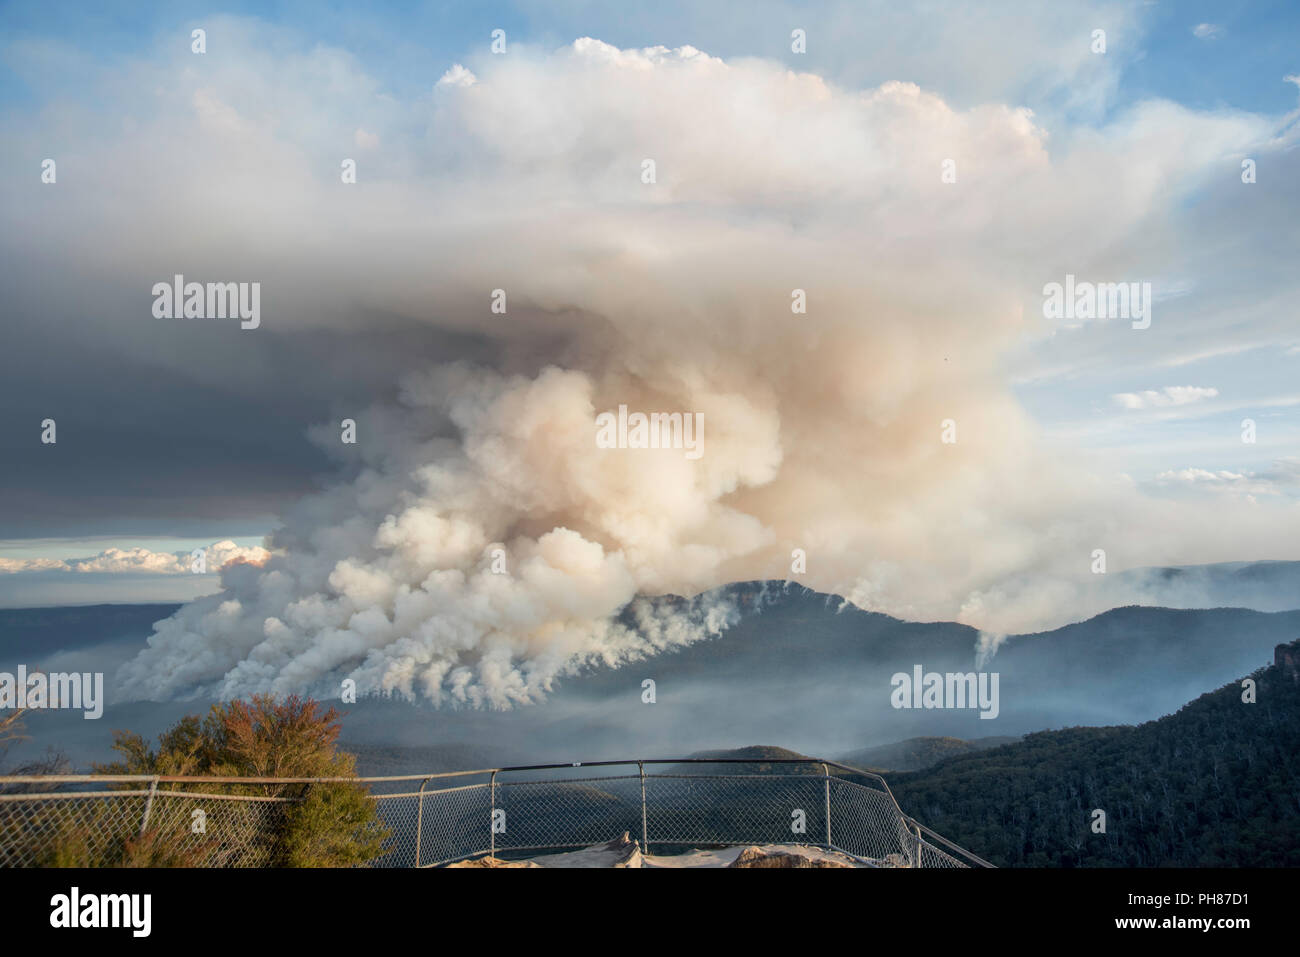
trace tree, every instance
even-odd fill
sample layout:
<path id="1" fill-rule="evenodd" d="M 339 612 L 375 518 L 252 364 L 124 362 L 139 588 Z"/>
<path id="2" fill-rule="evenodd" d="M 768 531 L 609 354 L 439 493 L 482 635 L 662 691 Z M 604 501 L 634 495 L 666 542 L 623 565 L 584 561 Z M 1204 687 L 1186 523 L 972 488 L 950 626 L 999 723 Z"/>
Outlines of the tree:
<path id="1" fill-rule="evenodd" d="M 340 714 L 333 708 L 323 709 L 318 702 L 294 695 L 279 702 L 269 695 L 214 705 L 205 718 L 190 714 L 159 736 L 157 749 L 152 751 L 140 735 L 116 730 L 114 748 L 123 759 L 94 769 L 101 774 L 188 775 L 241 778 L 273 777 L 343 779 L 313 783 L 161 783 L 150 821 L 160 836 L 141 835 L 130 850 L 147 861 L 157 856 L 185 863 L 174 854 L 175 846 L 210 845 L 202 863 L 265 866 L 355 866 L 379 857 L 388 832 L 377 817 L 374 801 L 356 779 L 354 756 L 337 750 Z M 270 802 L 163 799 L 167 792 L 275 798 Z M 196 810 L 204 813 L 204 840 L 194 841 L 192 823 Z"/>
<path id="2" fill-rule="evenodd" d="M 4 714 L 0 716 L 0 754 L 5 753 L 10 745 L 26 736 L 22 733 L 24 726 L 21 718 L 27 709 L 19 708 Z"/>

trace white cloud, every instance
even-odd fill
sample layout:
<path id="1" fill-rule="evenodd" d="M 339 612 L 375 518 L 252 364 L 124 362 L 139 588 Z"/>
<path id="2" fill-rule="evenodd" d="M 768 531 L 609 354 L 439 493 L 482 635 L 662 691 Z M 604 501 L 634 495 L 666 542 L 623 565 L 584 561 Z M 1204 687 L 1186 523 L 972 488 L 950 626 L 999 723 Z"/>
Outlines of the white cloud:
<path id="1" fill-rule="evenodd" d="M 60 560 L 43 558 L 25 559 L 12 559 L 0 557 L 0 573 L 8 574 L 33 571 L 65 571 L 70 570 L 66 562 Z"/>
<path id="2" fill-rule="evenodd" d="M 1200 23 L 1193 28 L 1192 32 L 1198 39 L 1217 39 L 1222 33 L 1222 27 L 1218 25 L 1207 23 Z"/>
<path id="3" fill-rule="evenodd" d="M 1126 409 L 1135 410 L 1181 406 L 1219 396 L 1218 388 L 1187 386 L 1168 386 L 1158 390 L 1146 390 L 1136 393 L 1119 393 L 1112 396 L 1114 402 Z"/>
<path id="4" fill-rule="evenodd" d="M 1160 472 L 1155 478 L 1156 484 L 1250 496 L 1262 495 L 1269 496 L 1287 495 L 1300 487 L 1300 458 L 1284 457 L 1273 462 L 1269 468 L 1257 471 L 1234 471 L 1225 469 L 1211 470 L 1194 467 Z"/>
<path id="5" fill-rule="evenodd" d="M 471 86 L 478 80 L 473 73 L 460 64 L 455 64 L 437 80 L 437 86 L 463 87 L 462 88 Z"/>
<path id="6" fill-rule="evenodd" d="M 1235 473 L 1225 470 L 1213 471 L 1197 468 L 1187 468 L 1180 470 L 1171 470 L 1163 472 L 1157 475 L 1157 481 L 1177 483 L 1192 485 L 1203 484 L 1214 484 L 1221 485 L 1245 482 L 1251 477 L 1246 473 Z"/>
<path id="7" fill-rule="evenodd" d="M 27 559 L 0 559 L 0 573 L 15 574 L 27 572 L 65 571 L 72 573 L 144 574 L 175 575 L 192 573 L 192 555 L 188 551 L 158 552 L 142 547 L 124 549 L 112 547 L 92 556 L 64 559 L 37 558 Z M 270 552 L 260 547 L 243 547 L 230 540 L 222 540 L 204 549 L 207 574 L 214 574 L 230 564 L 242 562 L 260 565 L 270 557 Z"/>

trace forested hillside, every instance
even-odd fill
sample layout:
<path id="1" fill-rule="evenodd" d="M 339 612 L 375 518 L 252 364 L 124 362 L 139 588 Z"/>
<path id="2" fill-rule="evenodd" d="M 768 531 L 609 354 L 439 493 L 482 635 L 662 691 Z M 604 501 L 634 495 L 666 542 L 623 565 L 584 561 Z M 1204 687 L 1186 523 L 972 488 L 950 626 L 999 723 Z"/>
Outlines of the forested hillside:
<path id="1" fill-rule="evenodd" d="M 988 737 L 966 740 L 953 737 L 922 736 L 912 738 L 886 745 L 859 750 L 842 756 L 841 760 L 850 766 L 895 771 L 912 771 L 929 767 L 945 759 L 1019 741 L 1018 736 L 1004 736 Z"/>
<path id="2" fill-rule="evenodd" d="M 1257 702 L 1244 703 L 1241 681 L 1201 696 L 1170 716 L 1136 726 L 1077 728 L 1029 734 L 1019 743 L 948 759 L 926 770 L 890 776 L 890 784 L 904 810 L 944 835 L 1001 866 L 1300 866 L 1300 678 L 1294 668 L 1300 642 L 1279 649 L 1278 660 L 1291 656 L 1288 669 L 1275 664 L 1250 676 L 1257 682 Z M 1093 809 L 1106 812 L 1106 833 L 1093 833 Z"/>

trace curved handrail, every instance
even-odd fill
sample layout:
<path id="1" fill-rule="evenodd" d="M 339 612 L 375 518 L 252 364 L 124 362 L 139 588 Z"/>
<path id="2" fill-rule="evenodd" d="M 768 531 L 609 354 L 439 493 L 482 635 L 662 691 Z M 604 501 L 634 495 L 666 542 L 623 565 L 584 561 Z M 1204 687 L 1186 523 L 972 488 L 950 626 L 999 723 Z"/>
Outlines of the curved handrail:
<path id="1" fill-rule="evenodd" d="M 827 782 L 828 825 L 830 768 L 872 781 L 886 795 L 903 824 L 915 829 L 918 842 L 923 833 L 967 860 L 984 867 L 995 867 L 991 863 L 954 843 L 904 812 L 884 777 L 876 771 L 856 767 L 828 759 L 810 757 L 784 758 L 752 757 L 702 757 L 619 759 L 505 766 L 493 768 L 365 777 L 268 777 L 157 775 L 107 775 L 101 774 L 0 776 L 0 790 L 8 785 L 57 784 L 149 784 L 152 792 L 160 784 L 297 784 L 348 783 L 366 785 L 392 782 L 421 781 L 419 791 L 411 793 L 418 797 L 421 813 L 425 796 L 438 792 L 425 790 L 430 782 L 481 775 L 488 776 L 495 794 L 500 774 L 581 768 L 636 767 L 644 783 L 646 765 L 819 765 Z M 123 792 L 67 792 L 43 794 L 21 793 L 0 795 L 0 801 L 72 796 L 89 797 Z M 412 796 L 405 794 L 373 794 L 376 799 Z"/>

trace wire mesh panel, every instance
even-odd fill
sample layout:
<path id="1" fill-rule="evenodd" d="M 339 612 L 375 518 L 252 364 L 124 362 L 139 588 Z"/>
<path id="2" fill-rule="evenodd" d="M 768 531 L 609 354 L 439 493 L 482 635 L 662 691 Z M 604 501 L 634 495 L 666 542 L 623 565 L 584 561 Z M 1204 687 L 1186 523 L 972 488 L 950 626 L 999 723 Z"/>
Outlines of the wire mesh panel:
<path id="1" fill-rule="evenodd" d="M 494 818 L 496 830 L 495 845 L 498 850 L 578 847 L 609 842 L 625 832 L 639 839 L 641 827 L 641 788 L 639 775 L 545 781 L 498 781 L 495 790 Z"/>
<path id="2" fill-rule="evenodd" d="M 275 865 L 275 836 L 282 831 L 288 800 L 256 797 L 244 798 L 159 791 L 154 798 L 143 837 L 154 846 L 169 849 L 162 859 L 174 866 L 237 867 L 262 867 Z"/>
<path id="3" fill-rule="evenodd" d="M 420 864 L 425 865 L 452 861 L 489 849 L 491 844 L 491 816 L 490 789 L 487 783 L 465 786 L 426 790 L 423 797 L 423 812 L 420 824 Z M 406 866 L 398 862 L 395 866 Z"/>
<path id="4" fill-rule="evenodd" d="M 132 790 L 119 792 L 39 793 L 20 797 L 0 796 L 0 866 L 127 866 L 144 860 L 155 866 L 267 866 L 273 863 L 274 835 L 280 830 L 285 801 L 269 798 L 236 799 L 222 796 L 161 791 Z"/>
<path id="5" fill-rule="evenodd" d="M 831 844 L 855 856 L 888 866 L 912 866 L 914 841 L 901 814 L 890 796 L 882 791 L 853 782 L 832 778 L 830 782 L 831 828 Z"/>
<path id="6" fill-rule="evenodd" d="M 964 868 L 968 866 L 949 854 L 922 839 L 919 843 L 920 851 L 920 866 L 924 868 Z"/>
<path id="7" fill-rule="evenodd" d="M 742 775 L 646 775 L 647 840 L 652 845 L 704 846 L 715 845 L 800 843 L 825 844 L 826 827 L 824 778 L 808 775 L 770 774 Z"/>
<path id="8" fill-rule="evenodd" d="M 127 792 L 119 794 L 62 794 L 47 796 L 36 794 L 19 798 L 8 796 L 0 799 L 0 865 L 11 867 L 58 866 L 77 857 L 91 861 L 104 860 L 126 837 L 139 833 L 146 796 L 143 792 Z"/>
<path id="9" fill-rule="evenodd" d="M 383 853 L 369 865 L 375 867 L 410 867 L 416 865 L 416 844 L 419 804 L 419 796 L 407 794 L 375 795 L 376 813 L 389 831 L 389 835 L 383 844 Z"/>

